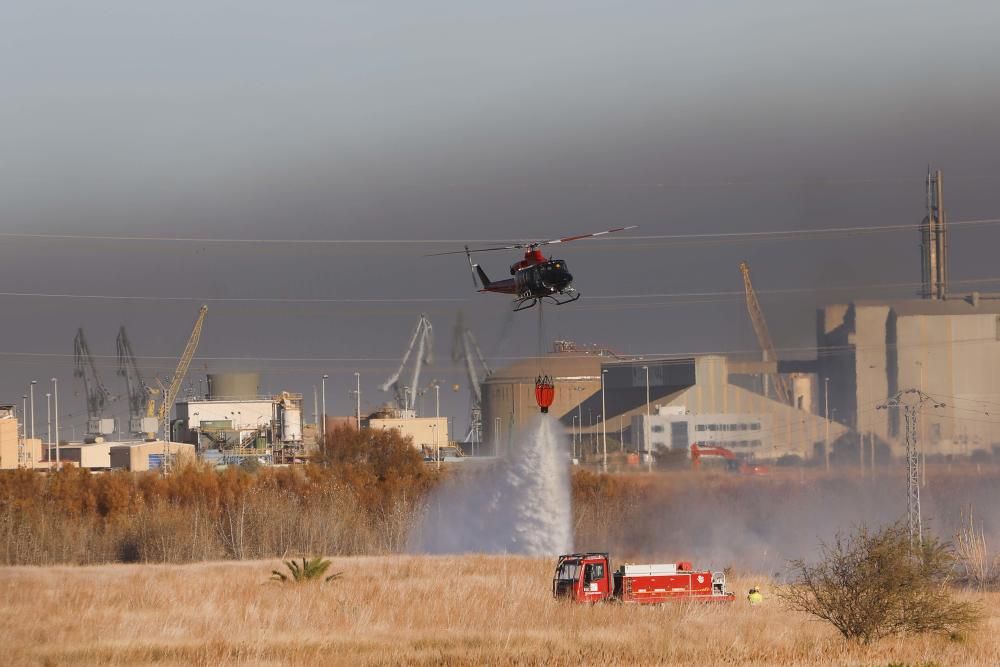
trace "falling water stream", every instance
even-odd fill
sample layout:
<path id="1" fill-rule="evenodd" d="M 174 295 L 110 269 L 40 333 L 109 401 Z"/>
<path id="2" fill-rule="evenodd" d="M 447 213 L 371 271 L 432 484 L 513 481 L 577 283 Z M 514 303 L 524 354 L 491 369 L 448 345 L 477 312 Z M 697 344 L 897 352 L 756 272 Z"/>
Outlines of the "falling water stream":
<path id="1" fill-rule="evenodd" d="M 431 496 L 425 515 L 410 535 L 409 548 L 414 553 L 508 553 L 530 555 L 551 555 L 569 552 L 572 546 L 572 516 L 570 502 L 570 464 L 562 428 L 556 419 L 549 415 L 539 415 L 514 437 L 506 457 L 487 470 L 458 471 Z"/>

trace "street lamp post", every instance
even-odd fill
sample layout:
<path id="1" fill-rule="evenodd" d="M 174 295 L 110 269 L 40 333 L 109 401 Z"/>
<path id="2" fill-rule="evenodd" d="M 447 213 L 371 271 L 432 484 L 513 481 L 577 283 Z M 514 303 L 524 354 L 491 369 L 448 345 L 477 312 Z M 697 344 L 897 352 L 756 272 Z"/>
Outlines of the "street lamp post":
<path id="1" fill-rule="evenodd" d="M 326 381 L 329 376 L 325 373 L 322 377 L 322 413 L 321 432 L 324 442 L 324 452 L 325 450 L 326 426 L 326 400 L 325 389 Z"/>
<path id="2" fill-rule="evenodd" d="M 433 449 L 435 453 L 436 465 L 437 469 L 440 470 L 441 463 L 441 459 L 440 450 L 437 443 L 437 424 L 435 423 L 430 425 L 432 431 L 432 435 Z"/>
<path id="3" fill-rule="evenodd" d="M 596 429 L 594 427 L 594 418 L 592 409 L 588 407 L 588 425 L 589 431 L 588 446 L 588 450 L 592 452 L 596 457 L 597 449 L 595 438 Z"/>
<path id="4" fill-rule="evenodd" d="M 196 451 L 200 454 L 202 450 L 201 445 L 201 435 L 200 418 L 196 420 L 197 424 L 194 429 L 196 433 Z M 200 417 L 200 412 L 195 412 L 191 415 L 196 418 Z"/>
<path id="5" fill-rule="evenodd" d="M 54 413 L 55 431 L 56 457 L 57 466 L 60 461 L 60 441 L 59 418 L 58 391 L 58 387 L 57 378 L 53 377 L 51 381 L 53 385 Z M 51 452 L 49 455 L 49 459 L 51 459 Z"/>
<path id="6" fill-rule="evenodd" d="M 650 438 L 650 395 L 649 370 L 649 366 L 642 366 L 645 373 L 646 405 L 646 417 L 643 432 L 646 447 L 647 467 L 649 472 L 652 472 L 652 452 Z"/>
<path id="7" fill-rule="evenodd" d="M 572 415 L 572 419 L 571 442 L 572 446 L 573 458 L 576 459 L 577 457 L 577 453 L 576 447 L 577 443 L 576 432 L 576 423 L 577 417 Z"/>
<path id="8" fill-rule="evenodd" d="M 601 420 L 602 428 L 602 440 L 603 472 L 607 473 L 607 453 L 606 430 L 606 425 L 607 417 L 605 399 L 605 376 L 607 372 L 606 370 L 602 369 L 601 374 L 601 398 L 603 419 Z"/>
<path id="9" fill-rule="evenodd" d="M 47 417 L 47 448 L 50 449 L 52 444 L 52 434 L 51 411 L 51 393 L 47 391 L 46 395 Z"/>
<path id="10" fill-rule="evenodd" d="M 830 446 L 830 420 L 829 397 L 829 377 L 824 377 L 824 399 L 825 429 L 824 454 L 826 471 L 829 472 L 830 468 L 830 456 L 829 452 Z"/>
<path id="11" fill-rule="evenodd" d="M 601 414 L 596 414 L 597 422 L 597 441 L 599 446 L 602 441 L 600 436 L 601 432 L 601 428 L 604 423 L 602 417 L 604 416 Z M 602 468 L 603 472 L 607 473 L 607 458 L 606 447 L 603 448 L 602 463 Z"/>
<path id="12" fill-rule="evenodd" d="M 35 439 L 35 423 L 34 416 L 35 418 L 34 399 L 34 390 L 37 380 L 31 380 L 29 385 L 30 399 L 30 426 L 31 440 Z"/>
<path id="13" fill-rule="evenodd" d="M 361 419 L 360 412 L 360 372 L 356 372 L 354 373 L 356 380 L 356 426 L 359 432 Z"/>

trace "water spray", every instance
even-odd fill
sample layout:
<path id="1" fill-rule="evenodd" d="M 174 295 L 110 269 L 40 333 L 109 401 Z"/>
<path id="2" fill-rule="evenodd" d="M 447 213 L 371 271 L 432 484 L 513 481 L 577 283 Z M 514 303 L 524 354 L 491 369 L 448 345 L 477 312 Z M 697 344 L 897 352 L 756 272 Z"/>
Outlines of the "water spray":
<path id="1" fill-rule="evenodd" d="M 504 553 L 551 556 L 572 551 L 572 521 L 570 483 L 570 463 L 562 427 L 553 416 L 539 415 L 513 438 L 508 456 L 488 469 L 463 471 L 447 480 L 431 495 L 425 514 L 410 536 L 409 549 L 415 553 Z"/>

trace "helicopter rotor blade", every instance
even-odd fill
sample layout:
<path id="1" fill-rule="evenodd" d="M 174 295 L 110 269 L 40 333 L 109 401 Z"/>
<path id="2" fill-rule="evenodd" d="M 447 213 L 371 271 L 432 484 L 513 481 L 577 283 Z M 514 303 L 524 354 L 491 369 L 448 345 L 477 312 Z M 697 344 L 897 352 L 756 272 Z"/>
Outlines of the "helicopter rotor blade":
<path id="1" fill-rule="evenodd" d="M 565 237 L 557 239 L 542 241 L 531 245 L 547 245 L 563 243 L 582 239 L 598 237 L 609 234 L 634 229 L 638 227 L 637 225 L 628 226 L 619 228 L 615 228 L 594 233 Z"/>
<path id="2" fill-rule="evenodd" d="M 470 249 L 467 247 L 463 250 L 435 253 L 424 255 L 427 256 L 440 256 L 456 254 L 469 254 L 473 253 L 521 249 L 534 248 L 544 245 L 558 244 L 578 240 L 598 237 L 609 234 L 638 228 L 637 224 L 625 227 L 615 228 L 594 233 L 566 237 L 536 242 L 523 242 L 510 245 L 476 249 Z"/>
<path id="3" fill-rule="evenodd" d="M 467 254 L 479 252 L 483 252 L 508 250 L 528 248 L 531 244 L 525 243 L 511 245 L 477 249 L 470 249 L 467 247 L 463 250 L 435 253 L 424 255 L 428 257 L 435 256 L 440 256 L 456 254 Z"/>

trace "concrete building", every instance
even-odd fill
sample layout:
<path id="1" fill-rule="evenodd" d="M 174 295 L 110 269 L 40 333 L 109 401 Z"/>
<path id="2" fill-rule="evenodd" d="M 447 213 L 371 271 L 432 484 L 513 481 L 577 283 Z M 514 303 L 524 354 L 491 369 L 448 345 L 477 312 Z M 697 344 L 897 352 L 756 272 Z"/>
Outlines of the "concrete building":
<path id="1" fill-rule="evenodd" d="M 848 430 L 844 425 L 830 422 L 807 411 L 774 400 L 732 383 L 727 358 L 719 356 L 704 356 L 693 359 L 694 381 L 690 385 L 679 389 L 658 402 L 647 420 L 644 407 L 630 410 L 631 436 L 636 451 L 645 451 L 649 442 L 653 451 L 688 451 L 692 444 L 729 449 L 739 456 L 759 460 L 775 460 L 787 455 L 794 455 L 806 459 L 822 454 L 822 448 L 828 437 L 831 443 Z"/>
<path id="2" fill-rule="evenodd" d="M 165 463 L 172 468 L 194 462 L 196 458 L 196 453 L 193 445 L 184 443 L 157 441 L 120 444 L 112 444 L 109 449 L 111 469 L 119 469 L 137 472 L 162 469 Z"/>
<path id="3" fill-rule="evenodd" d="M 890 302 L 862 301 L 828 306 L 818 311 L 817 328 L 819 398 L 822 403 L 825 378 L 829 378 L 829 406 L 839 420 L 890 443 L 897 455 L 903 450 L 904 424 L 899 410 L 876 410 L 876 406 L 901 390 L 918 388 L 945 406 L 923 408 L 918 433 L 927 454 L 969 454 L 977 450 L 1000 448 L 1000 419 L 990 414 L 1000 410 L 1000 296 L 973 294 L 963 298 L 915 299 Z"/>
<path id="4" fill-rule="evenodd" d="M 33 468 L 40 464 L 42 447 L 40 439 L 22 438 L 23 427 L 17 417 L 17 408 L 13 405 L 0 405 L 0 469 L 14 469 L 20 467 Z"/>
<path id="5" fill-rule="evenodd" d="M 622 359 L 606 354 L 553 353 L 542 360 L 525 360 L 498 371 L 483 383 L 483 412 L 486 444 L 502 455 L 514 434 L 540 413 L 534 397 L 535 380 L 541 372 L 551 375 L 557 392 L 550 413 L 555 415 L 571 435 L 576 452 L 599 446 L 604 428 L 613 449 L 644 452 L 647 442 L 663 447 L 688 446 L 695 442 L 724 444 L 739 454 L 751 454 L 760 459 L 771 459 L 792 453 L 808 459 L 827 438 L 826 422 L 808 410 L 785 405 L 744 387 L 748 378 L 767 370 L 758 362 L 733 362 L 718 356 L 658 360 Z M 805 407 L 812 405 L 813 381 L 804 374 L 798 377 L 796 399 Z M 829 436 L 831 443 L 846 430 L 841 424 L 830 423 Z M 648 390 L 650 421 L 645 421 Z M 602 405 L 601 382 L 603 372 L 605 388 Z M 676 434 L 676 438 L 664 437 L 660 433 Z"/>
<path id="6" fill-rule="evenodd" d="M 535 397 L 535 383 L 539 375 L 550 375 L 555 388 L 555 397 L 549 412 L 566 422 L 571 421 L 570 415 L 581 403 L 599 393 L 601 364 L 605 356 L 567 351 L 547 355 L 542 360 L 534 359 L 523 360 L 496 371 L 482 383 L 482 398 L 481 402 L 483 435 L 482 452 L 487 455 L 503 453 L 510 438 L 539 413 Z M 592 418 L 592 414 L 582 413 L 583 419 Z"/>
<path id="7" fill-rule="evenodd" d="M 301 394 L 285 392 L 272 396 L 248 396 L 249 384 L 244 392 L 234 397 L 211 394 L 205 398 L 178 402 L 175 409 L 177 417 L 173 431 L 175 440 L 195 444 L 199 451 L 215 449 L 226 452 L 229 458 L 246 456 L 268 460 L 282 460 L 292 457 L 304 448 Z M 214 390 L 222 384 L 230 394 L 236 391 L 233 387 L 236 381 L 224 383 L 218 379 L 224 376 L 211 376 L 216 379 L 210 384 Z M 242 382 L 253 384 L 253 380 L 249 379 Z M 234 374 L 240 376 L 257 374 Z"/>
<path id="8" fill-rule="evenodd" d="M 79 467 L 94 470 L 111 470 L 111 464 L 110 450 L 112 446 L 117 446 L 122 443 L 106 442 L 98 443 L 68 443 L 60 447 L 59 458 L 61 463 L 71 463 Z M 49 460 L 54 463 L 56 456 L 55 447 L 51 447 L 49 453 Z"/>
<path id="9" fill-rule="evenodd" d="M 396 429 L 404 437 L 411 437 L 416 448 L 432 448 L 447 446 L 450 442 L 450 435 L 448 429 L 448 419 L 444 417 L 437 418 L 413 417 L 395 417 L 387 415 L 384 416 L 372 417 L 367 420 L 367 428 L 374 430 L 381 430 Z"/>

